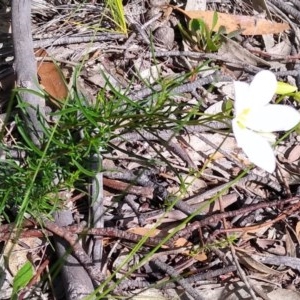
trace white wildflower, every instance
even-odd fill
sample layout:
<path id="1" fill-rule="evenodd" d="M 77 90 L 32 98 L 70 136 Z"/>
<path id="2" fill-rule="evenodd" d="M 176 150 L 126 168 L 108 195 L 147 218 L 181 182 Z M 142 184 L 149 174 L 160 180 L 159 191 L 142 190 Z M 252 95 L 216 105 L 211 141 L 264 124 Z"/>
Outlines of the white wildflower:
<path id="1" fill-rule="evenodd" d="M 275 144 L 276 138 L 272 132 L 289 130 L 300 122 L 300 113 L 292 107 L 285 105 L 273 104 L 269 104 L 277 88 L 277 81 L 275 75 L 271 72 L 266 70 L 257 73 L 250 84 L 238 81 L 234 82 L 235 96 L 235 116 L 232 122 L 233 132 L 237 141 L 238 146 L 241 147 L 251 162 L 263 169 L 271 173 L 275 170 L 276 162 L 274 153 L 271 144 Z"/>

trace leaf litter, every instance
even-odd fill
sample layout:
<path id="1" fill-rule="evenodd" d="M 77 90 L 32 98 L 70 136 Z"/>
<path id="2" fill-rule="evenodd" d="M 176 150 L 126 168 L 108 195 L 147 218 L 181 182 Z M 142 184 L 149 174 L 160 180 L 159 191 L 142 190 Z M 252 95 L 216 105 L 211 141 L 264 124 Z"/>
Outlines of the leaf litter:
<path id="1" fill-rule="evenodd" d="M 53 3 L 39 0 L 33 10 L 33 37 L 36 45 L 47 52 L 47 63 L 53 74 L 46 70 L 46 77 L 40 72 L 40 83 L 48 94 L 58 100 L 65 95 L 65 83 L 69 88 L 75 83 L 89 106 L 97 105 L 99 93 L 103 93 L 111 102 L 118 93 L 125 96 L 121 105 L 133 111 L 128 113 L 133 119 L 122 119 L 122 124 L 111 134 L 106 149 L 102 150 L 103 200 L 104 226 L 100 229 L 83 223 L 90 217 L 87 201 L 88 181 L 72 187 L 69 197 L 72 203 L 74 223 L 69 227 L 54 228 L 48 223 L 47 231 L 43 231 L 32 215 L 24 223 L 15 252 L 34 253 L 35 259 L 29 258 L 35 268 L 35 275 L 44 275 L 49 271 L 42 268 L 43 262 L 49 261 L 50 271 L 54 253 L 48 245 L 50 255 L 44 251 L 44 246 L 31 246 L 30 240 L 40 241 L 54 234 L 70 234 L 69 242 L 76 240 L 75 234 L 83 235 L 87 227 L 90 231 L 82 242 L 82 249 L 74 246 L 73 252 L 87 254 L 93 237 L 101 236 L 103 251 L 98 277 L 111 278 L 102 291 L 110 290 L 112 296 L 135 299 L 150 299 L 154 296 L 160 299 L 227 299 L 232 293 L 237 300 L 240 296 L 261 299 L 280 299 L 281 292 L 299 300 L 299 259 L 295 250 L 299 247 L 299 145 L 298 129 L 280 141 L 276 147 L 278 166 L 275 174 L 267 174 L 258 168 L 253 168 L 246 156 L 237 146 L 225 121 L 223 126 L 213 126 L 214 115 L 232 117 L 232 107 L 226 111 L 226 104 L 233 99 L 231 88 L 233 80 L 251 81 L 252 77 L 262 69 L 271 69 L 280 80 L 299 86 L 298 69 L 298 34 L 290 24 L 300 22 L 287 12 L 289 8 L 297 7 L 297 1 L 291 1 L 279 15 L 275 1 L 263 1 L 262 8 L 269 8 L 258 15 L 249 4 L 239 1 L 225 2 L 205 1 L 206 11 L 194 12 L 210 25 L 212 12 L 219 11 L 221 24 L 230 31 L 238 30 L 232 37 L 221 36 L 221 46 L 216 52 L 206 53 L 184 44 L 182 37 L 178 32 L 178 22 L 187 23 L 181 13 L 184 7 L 166 12 L 167 1 L 126 1 L 125 10 L 129 23 L 129 35 L 112 33 L 114 26 L 107 17 L 99 19 L 99 12 L 104 8 L 100 1 L 85 3 L 63 0 Z M 52 297 L 51 284 L 43 277 L 36 276 L 33 284 L 20 290 L 20 296 Z M 7 57 L 13 54 L 9 45 L 0 49 L 7 54 L 0 59 L 6 67 L 6 74 L 1 77 L 1 113 L 6 114 L 8 89 L 4 81 L 9 79 L 11 61 Z M 22 141 L 13 124 L 8 122 L 2 143 L 8 148 Z M 7 248 L 13 241 L 8 221 L 2 218 L 1 238 Z M 166 27 L 170 33 L 165 45 L 161 38 L 152 39 L 155 30 Z M 243 34 L 242 27 L 236 20 L 236 15 L 241 15 L 249 22 L 246 29 L 253 30 L 249 36 Z M 282 101 L 299 109 L 299 103 L 287 94 Z M 157 117 L 150 106 L 158 103 L 168 103 L 167 107 L 161 106 Z M 17 272 L 8 269 L 11 263 L 1 265 L 9 278 Z M 185 86 L 185 91 L 174 93 L 174 87 Z M 75 65 L 81 65 L 80 72 L 73 76 Z M 55 115 L 61 107 L 49 105 Z M 51 86 L 63 88 L 54 95 Z M 12 280 L 2 285 L 1 290 L 12 285 Z M 11 295 L 3 294 L 1 299 L 8 299 Z M 89 275 L 93 278 L 95 270 L 90 269 Z M 4 210 L 11 214 L 15 207 Z M 207 125 L 205 130 L 196 126 Z M 1 37 L 5 37 L 5 32 L 1 30 Z M 125 138 L 128 132 L 132 138 Z M 98 298 L 105 297 L 100 292 Z M 60 191 L 67 187 L 59 186 Z"/>

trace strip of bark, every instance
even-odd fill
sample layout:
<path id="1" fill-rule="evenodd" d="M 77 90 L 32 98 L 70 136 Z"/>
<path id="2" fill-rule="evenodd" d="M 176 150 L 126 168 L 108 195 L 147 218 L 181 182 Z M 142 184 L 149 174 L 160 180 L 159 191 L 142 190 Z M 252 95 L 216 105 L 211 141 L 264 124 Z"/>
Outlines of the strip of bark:
<path id="1" fill-rule="evenodd" d="M 36 146 L 40 147 L 43 136 L 43 127 L 41 124 L 41 119 L 45 119 L 45 99 L 37 95 L 40 91 L 38 83 L 37 72 L 37 67 L 33 49 L 33 43 L 31 29 L 31 0 L 12 0 L 12 27 L 15 62 L 16 82 L 16 86 L 23 89 L 19 93 L 21 100 L 25 105 L 25 112 L 24 117 L 26 126 L 29 131 L 29 134 L 33 142 Z"/>

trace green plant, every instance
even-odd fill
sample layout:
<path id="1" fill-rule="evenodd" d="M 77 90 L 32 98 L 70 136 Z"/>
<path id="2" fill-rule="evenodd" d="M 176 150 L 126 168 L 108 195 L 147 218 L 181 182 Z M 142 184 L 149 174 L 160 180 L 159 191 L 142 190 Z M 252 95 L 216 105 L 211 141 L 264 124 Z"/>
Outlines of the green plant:
<path id="1" fill-rule="evenodd" d="M 95 104 L 89 105 L 78 90 L 75 83 L 70 93 L 70 98 L 65 101 L 61 109 L 50 115 L 55 121 L 52 126 L 44 127 L 44 137 L 43 146 L 40 150 L 32 143 L 22 119 L 17 116 L 15 120 L 19 138 L 15 145 L 18 150 L 22 151 L 26 154 L 20 161 L 10 156 L 10 149 L 5 148 L 8 158 L 3 162 L 7 167 L 0 169 L 0 196 L 1 202 L 0 213 L 10 222 L 17 218 L 19 226 L 26 215 L 30 215 L 39 220 L 45 216 L 51 218 L 53 211 L 61 208 L 64 204 L 60 196 L 61 190 L 76 190 L 82 192 L 89 179 L 95 175 L 89 168 L 87 163 L 91 155 L 101 148 L 104 153 L 109 153 L 114 146 L 109 143 L 112 138 L 117 137 L 120 131 L 137 132 L 144 130 L 151 132 L 158 132 L 166 129 L 181 130 L 186 124 L 205 123 L 213 119 L 223 119 L 223 115 L 209 117 L 199 120 L 203 115 L 200 109 L 200 105 L 177 102 L 174 90 L 189 78 L 190 74 L 171 79 L 158 79 L 161 91 L 155 91 L 148 97 L 143 100 L 136 101 L 107 82 L 107 86 L 99 91 Z M 179 189 L 172 202 L 166 204 L 166 211 L 170 210 L 186 191 L 186 184 L 183 178 L 178 174 L 180 184 Z M 146 234 L 128 255 L 120 267 L 132 259 L 135 254 L 139 253 L 148 237 Z M 161 245 L 158 245 L 149 253 L 128 271 L 128 276 L 136 269 L 148 261 Z M 167 166 L 177 174 L 176 169 L 161 155 L 151 161 L 151 165 L 161 163 Z M 108 295 L 111 290 L 113 275 L 100 287 L 104 289 L 103 296 Z M 178 225 L 164 240 L 166 241 L 175 233 L 191 220 L 192 216 Z M 150 165 L 149 161 L 142 156 L 135 155 L 135 159 L 145 166 Z M 22 99 L 18 98 L 18 109 L 25 112 Z M 201 171 L 196 175 L 201 176 Z"/>
<path id="2" fill-rule="evenodd" d="M 188 22 L 188 26 L 186 30 L 180 23 L 179 25 L 179 29 L 184 39 L 189 43 L 193 50 L 208 52 L 214 52 L 218 51 L 222 44 L 222 35 L 226 32 L 225 27 L 221 26 L 220 27 L 217 32 L 214 32 L 214 29 L 218 21 L 218 15 L 215 11 L 213 19 L 211 30 L 207 25 L 202 19 L 192 19 Z"/>
<path id="3" fill-rule="evenodd" d="M 14 278 L 13 283 L 13 294 L 11 298 L 11 299 L 16 300 L 14 299 L 19 299 L 18 297 L 18 293 L 22 288 L 26 287 L 26 286 L 33 277 L 34 275 L 33 267 L 31 263 L 32 262 L 27 261 L 18 271 Z"/>
<path id="4" fill-rule="evenodd" d="M 111 15 L 111 21 L 115 24 L 116 28 L 116 31 L 118 31 L 122 33 L 127 34 L 127 28 L 124 10 L 123 4 L 122 0 L 106 0 L 106 5 Z"/>

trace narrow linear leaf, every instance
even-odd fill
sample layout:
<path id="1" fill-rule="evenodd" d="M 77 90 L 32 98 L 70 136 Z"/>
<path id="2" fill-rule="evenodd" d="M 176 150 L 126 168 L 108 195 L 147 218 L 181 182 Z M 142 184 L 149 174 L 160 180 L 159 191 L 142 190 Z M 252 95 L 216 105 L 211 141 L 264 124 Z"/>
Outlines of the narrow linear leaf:
<path id="1" fill-rule="evenodd" d="M 14 278 L 13 283 L 13 290 L 15 293 L 19 291 L 20 289 L 24 288 L 33 277 L 34 273 L 34 270 L 32 265 L 31 262 L 27 261 L 19 270 Z"/>

